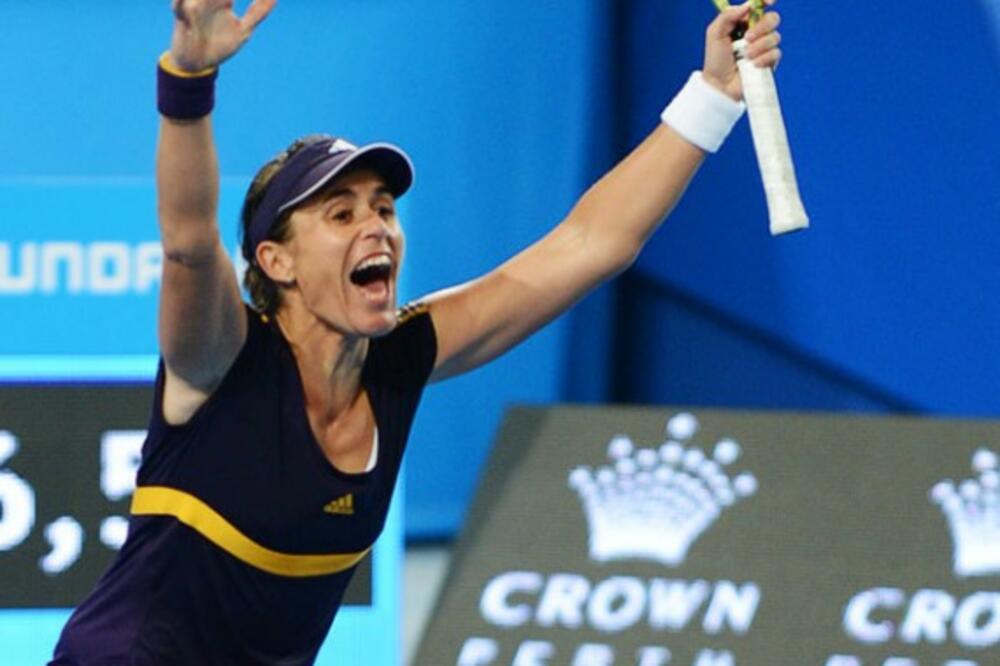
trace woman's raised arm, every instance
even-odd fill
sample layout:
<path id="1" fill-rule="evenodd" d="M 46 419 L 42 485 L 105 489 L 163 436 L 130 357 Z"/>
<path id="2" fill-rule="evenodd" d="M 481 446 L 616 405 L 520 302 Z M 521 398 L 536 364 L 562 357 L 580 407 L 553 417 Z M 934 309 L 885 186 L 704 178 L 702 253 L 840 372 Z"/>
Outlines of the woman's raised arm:
<path id="1" fill-rule="evenodd" d="M 584 194 L 567 217 L 546 236 L 482 278 L 427 297 L 437 334 L 439 351 L 432 379 L 438 380 L 464 373 L 498 356 L 563 312 L 594 287 L 628 267 L 651 235 L 680 198 L 707 152 L 716 150 L 742 112 L 740 81 L 732 51 L 731 33 L 749 14 L 748 3 L 722 11 L 707 29 L 704 65 L 663 114 L 664 121 L 630 154 Z M 773 67 L 780 57 L 777 13 L 770 12 L 747 32 L 748 55 L 758 66 Z"/>
<path id="2" fill-rule="evenodd" d="M 220 240 L 217 217 L 219 175 L 210 117 L 214 91 L 214 78 L 219 65 L 238 51 L 275 5 L 275 0 L 255 0 L 241 18 L 232 11 L 232 0 L 173 0 L 175 23 L 170 51 L 160 58 L 158 77 L 158 104 L 161 121 L 156 163 L 157 206 L 164 258 L 159 317 L 159 341 L 167 372 L 164 412 L 170 422 L 184 422 L 217 385 L 234 359 L 246 335 L 246 323 L 235 273 Z"/>

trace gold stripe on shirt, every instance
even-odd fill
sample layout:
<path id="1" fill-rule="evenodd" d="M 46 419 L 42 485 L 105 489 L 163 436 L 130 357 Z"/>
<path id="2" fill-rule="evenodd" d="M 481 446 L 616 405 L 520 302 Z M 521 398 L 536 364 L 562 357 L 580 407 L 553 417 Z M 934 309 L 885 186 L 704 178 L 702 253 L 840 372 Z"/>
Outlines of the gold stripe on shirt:
<path id="1" fill-rule="evenodd" d="M 370 548 L 360 552 L 329 554 L 294 554 L 279 552 L 266 548 L 244 534 L 208 505 L 193 495 L 176 489 L 162 486 L 143 486 L 136 489 L 132 499 L 131 510 L 132 515 L 156 515 L 171 516 L 193 529 L 217 546 L 245 563 L 272 574 L 289 577 L 307 577 L 327 575 L 342 572 L 357 564 L 368 552 Z"/>

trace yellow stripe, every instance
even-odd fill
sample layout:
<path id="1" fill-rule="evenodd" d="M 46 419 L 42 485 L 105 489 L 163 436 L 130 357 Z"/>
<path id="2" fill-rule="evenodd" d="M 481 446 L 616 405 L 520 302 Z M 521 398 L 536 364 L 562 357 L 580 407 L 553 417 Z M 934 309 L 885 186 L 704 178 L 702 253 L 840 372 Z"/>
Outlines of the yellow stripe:
<path id="1" fill-rule="evenodd" d="M 196 72 L 192 72 L 180 69 L 172 60 L 170 56 L 170 52 L 166 51 L 160 57 L 158 63 L 161 69 L 174 76 L 182 78 L 199 78 L 211 75 L 216 71 L 217 67 L 210 67 Z"/>
<path id="2" fill-rule="evenodd" d="M 132 500 L 131 511 L 132 515 L 169 515 L 192 528 L 217 546 L 244 562 L 269 573 L 290 577 L 307 577 L 333 574 L 346 570 L 358 563 L 370 549 L 355 553 L 317 555 L 313 554 L 287 554 L 268 549 L 249 538 L 209 506 L 193 495 L 171 488 L 159 486 L 144 486 L 136 489 Z"/>

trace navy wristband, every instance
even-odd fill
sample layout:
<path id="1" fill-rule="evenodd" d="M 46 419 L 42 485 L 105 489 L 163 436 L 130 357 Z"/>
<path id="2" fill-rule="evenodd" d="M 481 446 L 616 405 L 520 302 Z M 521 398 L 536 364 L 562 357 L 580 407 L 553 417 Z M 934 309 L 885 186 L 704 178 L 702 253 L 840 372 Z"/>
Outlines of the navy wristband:
<path id="1" fill-rule="evenodd" d="M 214 91 L 218 70 L 214 68 L 195 73 L 183 72 L 172 67 L 167 53 L 160 58 L 157 69 L 157 106 L 160 113 L 167 117 L 180 120 L 193 120 L 209 115 L 214 107 Z"/>

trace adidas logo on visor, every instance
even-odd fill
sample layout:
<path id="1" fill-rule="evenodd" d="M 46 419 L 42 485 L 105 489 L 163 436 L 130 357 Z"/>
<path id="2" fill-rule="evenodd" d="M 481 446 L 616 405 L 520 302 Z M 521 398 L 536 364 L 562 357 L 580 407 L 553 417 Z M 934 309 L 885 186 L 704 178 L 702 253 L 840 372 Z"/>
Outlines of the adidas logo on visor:
<path id="1" fill-rule="evenodd" d="M 329 154 L 334 154 L 345 151 L 353 151 L 357 150 L 357 146 L 343 139 L 337 138 L 330 147 L 328 151 Z"/>

